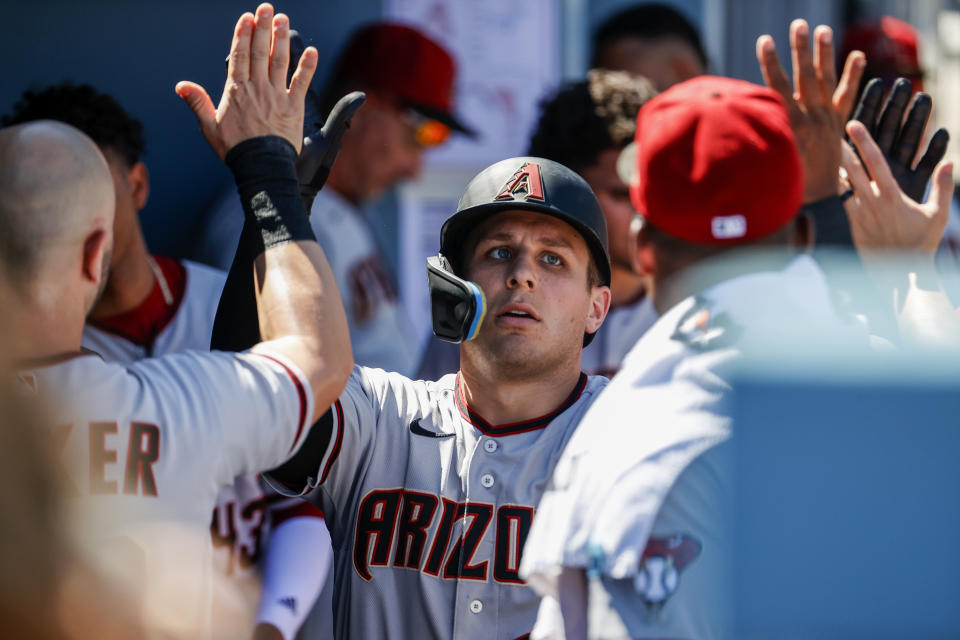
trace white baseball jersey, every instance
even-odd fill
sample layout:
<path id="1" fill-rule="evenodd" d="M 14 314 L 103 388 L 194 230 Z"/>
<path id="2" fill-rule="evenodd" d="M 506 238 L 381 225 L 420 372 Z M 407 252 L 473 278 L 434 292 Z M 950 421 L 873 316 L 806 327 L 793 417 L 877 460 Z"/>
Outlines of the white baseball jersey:
<path id="1" fill-rule="evenodd" d="M 138 307 L 118 316 L 86 325 L 82 344 L 111 361 L 129 365 L 141 359 L 191 350 L 208 351 L 217 307 L 226 276 L 219 270 L 187 261 L 180 262 L 161 256 L 153 256 L 154 264 L 159 270 L 154 289 Z M 322 517 L 322 513 L 311 505 L 279 496 L 255 474 L 236 477 L 232 484 L 222 487 L 213 510 L 210 528 L 214 549 L 213 561 L 215 570 L 213 609 L 213 628 L 218 635 L 244 633 L 252 629 L 260 595 L 259 562 L 271 529 L 285 519 L 296 516 Z"/>
<path id="2" fill-rule="evenodd" d="M 186 352 L 124 365 L 106 362 L 93 353 L 20 373 L 23 381 L 54 414 L 52 440 L 60 453 L 70 492 L 77 497 L 77 514 L 91 531 L 88 537 L 107 559 L 120 560 L 125 577 L 135 576 L 141 582 L 126 585 L 126 593 L 142 605 L 147 624 L 166 636 L 204 637 L 209 631 L 211 545 L 209 531 L 210 516 L 220 487 L 233 481 L 234 477 L 277 466 L 296 450 L 311 425 L 313 397 L 307 380 L 294 364 L 279 356 L 250 352 L 240 354 Z"/>
<path id="3" fill-rule="evenodd" d="M 312 207 L 310 219 L 311 225 L 333 271 L 346 313 L 355 363 L 365 366 L 377 367 L 410 375 L 416 367 L 420 340 L 415 334 L 398 300 L 391 276 L 381 257 L 372 231 L 360 211 L 330 188 L 318 192 Z"/>
<path id="4" fill-rule="evenodd" d="M 729 555 L 730 496 L 727 440 L 732 433 L 728 407 L 730 370 L 746 350 L 763 349 L 800 335 L 867 345 L 867 330 L 848 315 L 836 312 L 822 272 L 809 256 L 799 256 L 784 271 L 757 273 L 734 278 L 680 303 L 664 315 L 627 356 L 622 369 L 586 415 L 558 464 L 527 542 L 521 572 L 540 593 L 556 596 L 556 578 L 562 567 L 591 568 L 598 574 L 606 611 L 595 610 L 596 597 L 590 597 L 590 638 L 729 638 L 731 619 Z M 562 638 L 562 626 L 553 607 L 544 606 L 533 637 Z"/>
<path id="5" fill-rule="evenodd" d="M 128 364 L 144 358 L 191 350 L 209 350 L 213 322 L 226 274 L 213 268 L 187 261 L 180 262 L 161 256 L 153 256 L 154 263 L 159 270 L 157 282 L 146 300 L 135 309 L 107 320 L 89 322 L 84 328 L 83 345 L 101 355 L 108 360 Z"/>
<path id="6" fill-rule="evenodd" d="M 328 415 L 333 425 L 330 440 L 320 466 L 302 489 L 325 512 L 335 550 L 335 629 L 337 638 L 437 638 L 513 640 L 530 632 L 536 615 L 537 597 L 517 575 L 522 547 L 550 473 L 574 427 L 608 380 L 582 374 L 571 394 L 555 411 L 536 419 L 513 424 L 491 425 L 469 407 L 463 397 L 458 375 L 448 375 L 436 382 L 412 381 L 398 374 L 357 367 L 340 399 Z"/>

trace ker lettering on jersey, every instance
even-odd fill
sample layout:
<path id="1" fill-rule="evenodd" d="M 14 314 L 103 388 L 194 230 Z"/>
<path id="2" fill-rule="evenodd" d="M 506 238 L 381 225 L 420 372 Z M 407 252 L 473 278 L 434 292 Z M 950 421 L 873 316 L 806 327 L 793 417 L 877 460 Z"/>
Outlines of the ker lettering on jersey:
<path id="1" fill-rule="evenodd" d="M 496 505 L 479 502 L 457 502 L 431 494 L 397 488 L 370 491 L 362 499 L 358 512 L 353 558 L 355 570 L 366 581 L 374 580 L 371 567 L 407 568 L 442 579 L 488 580 L 508 584 L 524 584 L 518 574 L 521 552 L 533 519 L 533 507 L 518 505 Z M 481 542 L 492 528 L 494 537 L 493 557 L 480 553 Z"/>
<path id="2" fill-rule="evenodd" d="M 88 491 L 90 495 L 114 495 L 121 494 L 158 497 L 158 489 L 153 467 L 160 457 L 160 429 L 155 425 L 142 422 L 131 422 L 129 428 L 129 435 L 125 452 L 121 442 L 112 447 L 109 441 L 116 440 L 119 429 L 117 421 L 94 421 L 86 424 L 89 446 Z M 66 446 L 77 425 L 68 423 L 57 427 L 52 431 L 53 445 L 63 458 L 66 454 Z M 74 483 L 68 490 L 79 495 L 79 488 Z M 70 482 L 68 474 L 64 473 L 65 482 Z M 66 459 L 60 463 L 66 467 Z"/>

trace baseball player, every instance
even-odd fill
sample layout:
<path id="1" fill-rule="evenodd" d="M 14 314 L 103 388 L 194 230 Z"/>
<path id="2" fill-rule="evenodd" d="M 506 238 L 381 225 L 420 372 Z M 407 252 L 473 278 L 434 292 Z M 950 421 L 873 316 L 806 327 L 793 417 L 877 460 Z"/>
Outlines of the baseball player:
<path id="1" fill-rule="evenodd" d="M 632 142 L 638 108 L 656 92 L 647 80 L 623 73 L 596 69 L 588 72 L 586 80 L 570 83 L 541 104 L 541 114 L 531 138 L 529 155 L 551 159 L 573 170 L 586 180 L 600 203 L 609 230 L 611 269 L 611 306 L 602 329 L 583 351 L 580 368 L 588 374 L 612 377 L 617 371 L 624 356 L 656 319 L 657 315 L 646 292 L 644 277 L 636 272 L 632 262 L 629 227 L 634 211 L 629 199 L 628 185 L 618 175 L 617 162 L 622 149 Z M 417 374 L 421 379 L 433 379 L 459 369 L 459 351 L 456 346 L 438 339 L 430 339 Z"/>
<path id="2" fill-rule="evenodd" d="M 740 81 L 705 76 L 677 85 L 643 106 L 638 121 L 636 179 L 630 195 L 643 217 L 638 250 L 654 272 L 654 303 L 664 314 L 628 355 L 620 372 L 588 412 L 557 465 L 526 546 L 521 573 L 544 596 L 533 638 L 732 637 L 731 562 L 732 551 L 730 453 L 725 444 L 732 435 L 728 401 L 732 366 L 747 353 L 773 355 L 788 342 L 818 347 L 868 348 L 867 330 L 839 306 L 822 272 L 811 257 L 788 250 L 810 241 L 800 211 L 805 192 L 803 164 L 797 148 L 784 98 L 779 93 Z M 920 216 L 920 206 L 901 196 L 876 192 L 857 172 L 851 151 L 843 163 L 856 178 L 857 201 L 865 197 L 881 224 L 899 217 L 928 220 L 946 209 L 949 197 L 948 165 L 937 168 L 937 202 Z M 772 263 L 720 261 L 716 258 L 750 246 L 775 250 Z M 893 182 L 875 146 L 866 166 L 885 192 Z M 795 52 L 807 48 L 805 22 L 791 28 Z M 811 108 L 835 89 L 829 79 L 816 93 L 801 98 Z M 814 76 L 801 51 L 800 84 Z M 864 129 L 849 129 L 862 153 Z M 820 142 L 842 149 L 840 134 Z M 830 40 L 821 27 L 818 46 Z M 867 215 L 850 209 L 851 219 Z"/>
<path id="3" fill-rule="evenodd" d="M 209 520 L 218 488 L 237 476 L 276 465 L 298 448 L 314 418 L 314 406 L 328 406 L 342 389 L 350 368 L 330 366 L 350 357 L 343 314 L 327 313 L 322 341 L 313 309 L 322 306 L 324 294 L 337 296 L 331 273 L 312 237 L 298 194 L 293 158 L 302 138 L 303 94 L 317 62 L 315 49 L 303 57 L 288 92 L 285 79 L 288 19 L 262 4 L 255 17 L 246 13 L 237 23 L 224 95 L 218 113 L 201 87 L 181 82 L 177 91 L 196 112 L 207 140 L 234 172 L 247 212 L 260 231 L 265 251 L 258 262 L 264 343 L 241 355 L 190 352 L 121 365 L 80 350 L 83 321 L 106 284 L 113 241 L 114 181 L 104 157 L 87 137 L 68 125 L 41 120 L 0 130 L 2 164 L 0 212 L 4 218 L 3 271 L 19 297 L 10 322 L 24 339 L 16 344 L 23 385 L 53 409 L 58 419 L 52 438 L 62 457 L 71 492 L 80 498 L 78 510 L 93 529 L 101 550 L 139 582 L 128 584 L 132 605 L 142 607 L 150 626 L 165 634 L 201 637 L 208 633 L 210 544 Z"/>
<path id="4" fill-rule="evenodd" d="M 522 548 L 547 477 L 575 425 L 607 380 L 580 372 L 580 352 L 602 323 L 610 301 L 606 227 L 601 209 L 588 185 L 571 170 L 543 158 L 523 157 L 501 161 L 480 172 L 467 187 L 456 211 L 442 227 L 440 255 L 428 260 L 435 333 L 461 343 L 461 371 L 434 382 L 414 381 L 397 374 L 357 366 L 344 392 L 314 428 L 298 455 L 267 477 L 290 493 L 303 495 L 323 509 L 335 548 L 335 637 L 519 638 L 531 631 L 537 600 L 517 574 Z M 228 282 L 250 270 L 231 270 L 220 311 L 226 313 L 243 302 L 225 300 L 228 292 L 245 290 Z"/>
<path id="5" fill-rule="evenodd" d="M 87 319 L 82 345 L 107 360 L 129 365 L 141 359 L 191 350 L 208 350 L 214 317 L 226 274 L 195 262 L 181 261 L 148 253 L 138 218 L 149 194 L 148 169 L 140 159 L 145 149 L 142 124 L 128 114 L 115 99 L 86 85 L 63 84 L 25 93 L 2 123 L 6 126 L 42 119 L 51 119 L 70 124 L 92 138 L 105 157 L 114 180 L 116 199 L 110 272 L 104 290 Z M 281 593 L 266 594 L 258 619 L 288 630 L 288 638 L 300 624 L 322 585 L 332 550 L 325 557 L 321 541 L 328 536 L 320 511 L 297 501 L 284 500 L 255 476 L 242 476 L 220 491 L 210 527 L 215 549 L 214 562 L 219 575 L 228 579 L 216 581 L 214 604 L 214 627 L 219 635 L 252 628 L 260 597 L 260 554 L 270 540 L 272 527 L 283 525 L 294 532 L 279 535 L 297 548 L 307 540 L 319 550 L 310 559 L 318 564 L 302 573 L 311 578 L 303 593 L 291 593 L 288 585 L 276 584 Z M 300 607 L 275 606 L 283 597 L 301 600 Z M 273 551 L 274 559 L 285 554 L 281 548 Z M 304 516 L 312 521 L 291 522 Z M 303 569 L 299 564 L 287 573 Z"/>

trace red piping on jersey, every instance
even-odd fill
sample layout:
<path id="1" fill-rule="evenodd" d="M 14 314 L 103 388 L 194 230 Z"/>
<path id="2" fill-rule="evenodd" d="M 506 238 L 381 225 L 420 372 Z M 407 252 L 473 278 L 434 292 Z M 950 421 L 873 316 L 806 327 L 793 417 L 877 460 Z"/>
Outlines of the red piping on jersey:
<path id="1" fill-rule="evenodd" d="M 456 402 L 462 417 L 486 435 L 493 437 L 512 435 L 544 428 L 558 415 L 574 404 L 580 397 L 586 385 L 588 378 L 582 371 L 577 383 L 571 393 L 558 408 L 545 415 L 528 420 L 499 425 L 490 425 L 482 416 L 470 409 L 463 394 L 463 390 L 460 373 L 458 372 L 456 382 Z"/>
<path id="2" fill-rule="evenodd" d="M 325 481 L 333 463 L 339 455 L 343 438 L 343 426 L 344 416 L 341 402 L 337 400 L 334 405 L 336 412 L 336 421 L 337 437 L 333 448 L 319 480 L 319 485 Z"/>
<path id="3" fill-rule="evenodd" d="M 298 376 L 286 365 L 281 360 L 264 353 L 256 353 L 259 355 L 272 361 L 281 366 L 293 382 L 297 391 L 299 402 L 299 419 L 296 434 L 291 447 L 288 453 L 293 453 L 299 441 L 304 428 L 307 416 L 306 415 L 307 404 L 306 393 L 302 384 Z"/>
<path id="4" fill-rule="evenodd" d="M 155 281 L 153 287 L 147 297 L 135 308 L 106 318 L 88 319 L 88 324 L 102 331 L 119 336 L 136 345 L 150 349 L 158 336 L 170 323 L 176 315 L 183 300 L 187 284 L 187 273 L 183 264 L 171 258 L 160 256 L 153 256 L 168 285 L 174 301 L 168 305 L 164 299 L 164 295 L 159 282 Z"/>
<path id="5" fill-rule="evenodd" d="M 275 529 L 279 524 L 298 517 L 311 517 L 324 519 L 324 515 L 322 510 L 309 502 L 301 501 L 291 507 L 275 510 L 272 514 L 273 521 L 272 525 Z"/>

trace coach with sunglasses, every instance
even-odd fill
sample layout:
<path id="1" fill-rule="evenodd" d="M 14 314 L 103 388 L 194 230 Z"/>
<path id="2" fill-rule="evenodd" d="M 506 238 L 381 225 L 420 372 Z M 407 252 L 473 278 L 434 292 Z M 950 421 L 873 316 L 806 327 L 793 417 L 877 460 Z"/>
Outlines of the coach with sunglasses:
<path id="1" fill-rule="evenodd" d="M 336 64 L 320 101 L 321 112 L 327 114 L 340 97 L 353 90 L 363 90 L 367 96 L 366 105 L 355 114 L 325 188 L 319 192 L 311 210 L 311 223 L 333 269 L 346 311 L 356 363 L 411 374 L 417 363 L 419 340 L 413 335 L 397 298 L 392 277 L 383 261 L 369 222 L 360 207 L 401 181 L 417 178 L 425 149 L 445 143 L 452 131 L 473 135 L 451 112 L 456 65 L 447 50 L 412 27 L 378 22 L 355 31 Z"/>

